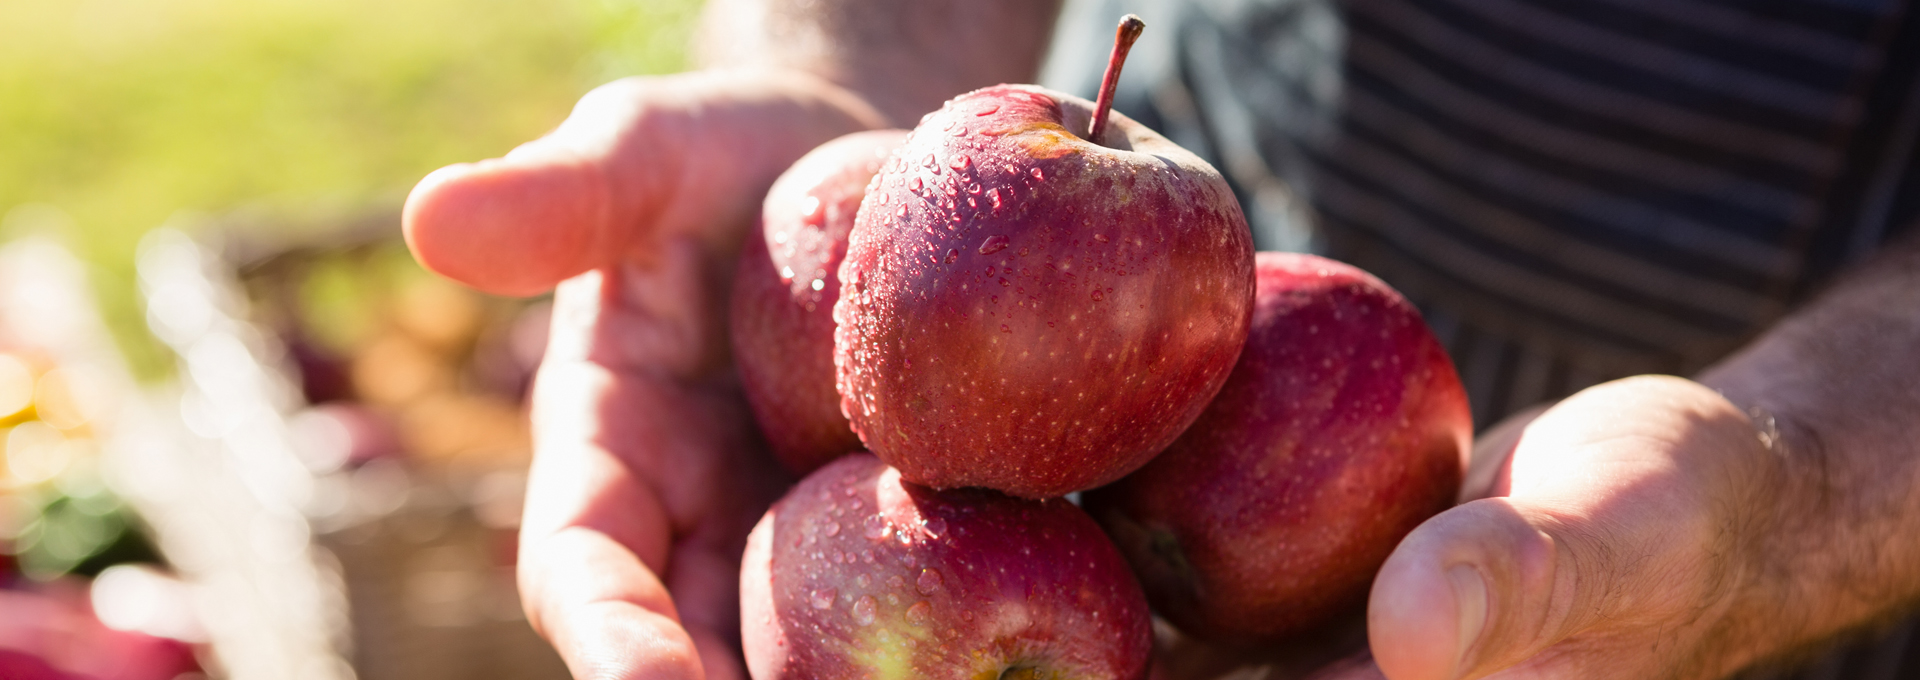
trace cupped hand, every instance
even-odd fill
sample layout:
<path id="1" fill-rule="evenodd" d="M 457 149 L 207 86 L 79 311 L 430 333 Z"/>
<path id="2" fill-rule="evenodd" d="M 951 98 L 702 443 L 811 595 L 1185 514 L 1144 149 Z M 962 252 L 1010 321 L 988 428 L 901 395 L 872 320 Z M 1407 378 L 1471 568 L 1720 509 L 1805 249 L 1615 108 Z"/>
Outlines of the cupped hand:
<path id="1" fill-rule="evenodd" d="M 520 542 L 519 583 L 530 622 L 551 641 L 577 678 L 745 678 L 739 655 L 738 565 L 746 533 L 788 481 L 764 450 L 728 366 L 724 300 L 736 251 L 774 177 L 813 146 L 842 134 L 882 124 L 877 114 L 845 91 L 797 72 L 726 71 L 620 81 L 589 93 L 559 129 L 496 160 L 446 167 L 423 180 L 408 201 L 404 226 L 413 253 L 428 268 L 482 290 L 509 295 L 535 294 L 558 284 L 551 341 L 531 399 L 536 448 Z"/>

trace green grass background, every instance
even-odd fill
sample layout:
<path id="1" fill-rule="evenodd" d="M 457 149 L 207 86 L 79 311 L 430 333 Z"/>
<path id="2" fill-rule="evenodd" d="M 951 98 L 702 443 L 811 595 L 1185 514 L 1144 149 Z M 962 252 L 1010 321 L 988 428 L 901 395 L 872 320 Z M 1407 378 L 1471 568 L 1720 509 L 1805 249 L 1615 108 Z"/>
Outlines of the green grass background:
<path id="1" fill-rule="evenodd" d="M 692 0 L 0 0 L 0 216 L 0 240 L 26 232 L 53 233 L 96 266 L 95 284 L 108 320 L 139 374 L 157 376 L 169 363 L 144 336 L 132 268 L 135 247 L 143 233 L 169 222 L 191 229 L 195 216 L 244 210 L 289 216 L 283 224 L 325 224 L 319 217 L 397 204 L 416 180 L 439 165 L 496 156 L 558 124 L 581 94 L 607 80 L 627 75 L 671 72 L 685 68 L 685 46 L 700 3 Z"/>

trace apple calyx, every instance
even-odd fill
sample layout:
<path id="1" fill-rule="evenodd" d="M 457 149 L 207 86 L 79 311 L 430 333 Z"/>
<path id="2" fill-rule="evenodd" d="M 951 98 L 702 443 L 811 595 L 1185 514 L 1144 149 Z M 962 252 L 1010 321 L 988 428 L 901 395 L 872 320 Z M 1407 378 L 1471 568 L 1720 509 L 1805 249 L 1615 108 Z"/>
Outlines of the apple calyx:
<path id="1" fill-rule="evenodd" d="M 1006 669 L 998 676 L 998 680 L 1044 680 L 1047 676 L 1045 670 L 1034 666 L 1026 665 L 1015 665 Z"/>
<path id="2" fill-rule="evenodd" d="M 1144 30 L 1145 24 L 1136 14 L 1126 14 L 1120 21 L 1116 29 L 1113 48 L 1103 77 L 1100 91 L 1097 98 L 1095 112 L 1088 135 L 1090 141 L 1099 139 L 1108 121 L 1119 76 L 1125 60 L 1132 46 Z"/>

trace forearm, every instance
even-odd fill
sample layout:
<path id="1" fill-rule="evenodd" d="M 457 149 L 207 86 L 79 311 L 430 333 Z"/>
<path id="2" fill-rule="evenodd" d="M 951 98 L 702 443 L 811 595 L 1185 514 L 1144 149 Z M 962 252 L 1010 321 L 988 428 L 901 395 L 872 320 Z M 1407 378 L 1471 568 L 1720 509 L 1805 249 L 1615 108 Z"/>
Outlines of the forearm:
<path id="1" fill-rule="evenodd" d="M 1920 518 L 1920 240 L 1910 240 L 1891 249 L 1735 355 L 1705 372 L 1699 379 L 1755 413 L 1763 437 L 1774 438 L 1772 449 L 1780 458 L 1777 498 L 1760 499 L 1773 526 L 1758 549 L 1762 565 L 1752 576 L 1756 586 L 1778 586 L 1772 602 L 1755 604 L 1805 621 L 1799 637 L 1821 637 L 1892 616 L 1920 596 Z M 1756 626 L 1781 628 L 1780 618 Z M 1806 640 L 1776 640 L 1789 646 Z"/>
<path id="2" fill-rule="evenodd" d="M 922 114 L 935 109 L 945 100 L 968 90 L 1004 82 L 1029 82 L 1035 77 L 1060 6 L 1058 0 L 710 0 L 696 49 L 703 64 L 710 66 L 772 66 L 804 70 L 862 96 L 896 127 L 911 127 Z"/>

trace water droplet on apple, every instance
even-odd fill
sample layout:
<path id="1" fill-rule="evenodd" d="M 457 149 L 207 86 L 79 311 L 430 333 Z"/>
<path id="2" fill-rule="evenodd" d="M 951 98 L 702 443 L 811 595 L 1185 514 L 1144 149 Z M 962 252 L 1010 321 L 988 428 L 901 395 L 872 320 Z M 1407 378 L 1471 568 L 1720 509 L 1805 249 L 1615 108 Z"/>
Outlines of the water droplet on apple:
<path id="1" fill-rule="evenodd" d="M 872 580 L 870 575 L 863 573 L 856 576 L 856 584 L 862 588 L 867 588 L 871 586 Z"/>
<path id="2" fill-rule="evenodd" d="M 924 568 L 916 581 L 917 590 L 924 595 L 930 595 L 942 585 L 943 581 L 942 575 L 936 568 Z"/>
<path id="3" fill-rule="evenodd" d="M 923 600 L 917 602 L 909 607 L 906 612 L 906 618 L 908 622 L 916 626 L 925 625 L 929 619 L 931 614 L 931 606 L 929 602 Z"/>
<path id="4" fill-rule="evenodd" d="M 890 528 L 884 520 L 877 516 L 869 516 L 864 520 L 863 529 L 863 534 L 867 539 L 876 540 L 884 539 L 890 532 Z"/>
<path id="5" fill-rule="evenodd" d="M 987 194 L 993 206 L 996 210 L 1002 208 L 1003 206 L 1001 195 L 998 188 L 991 190 Z"/>
<path id="6" fill-rule="evenodd" d="M 897 213 L 898 217 L 905 218 L 908 214 L 908 208 L 907 204 L 903 202 L 903 204 L 898 208 Z"/>
<path id="7" fill-rule="evenodd" d="M 982 186 L 977 183 L 972 183 L 967 187 L 967 191 L 971 194 L 979 195 L 982 191 Z"/>
<path id="8" fill-rule="evenodd" d="M 917 193 L 921 191 L 923 187 L 923 181 L 920 177 L 916 176 L 909 180 L 909 187 L 910 191 Z"/>
<path id="9" fill-rule="evenodd" d="M 933 538 L 937 538 L 941 536 L 946 532 L 947 526 L 946 522 L 940 517 L 927 518 L 922 527 L 928 535 Z"/>
<path id="10" fill-rule="evenodd" d="M 1037 181 L 1042 181 L 1045 179 L 1044 174 L 1040 168 L 1033 168 L 1030 173 L 1033 178 Z"/>
<path id="11" fill-rule="evenodd" d="M 937 168 L 937 158 L 932 154 L 928 154 L 923 158 L 922 162 L 925 167 L 932 168 Z"/>
<path id="12" fill-rule="evenodd" d="M 974 112 L 976 116 L 984 116 L 993 114 L 999 110 L 999 105 L 988 105 Z"/>
<path id="13" fill-rule="evenodd" d="M 963 154 L 958 156 L 949 162 L 949 166 L 956 170 L 964 170 L 971 164 L 971 160 L 969 156 Z"/>
<path id="14" fill-rule="evenodd" d="M 951 132 L 952 135 L 956 137 L 963 137 L 967 135 L 969 131 L 967 127 L 963 125 L 957 125 Z"/>
<path id="15" fill-rule="evenodd" d="M 950 248 L 945 255 L 944 262 L 951 264 L 958 260 L 958 250 Z"/>
<path id="16" fill-rule="evenodd" d="M 1104 300 L 1104 296 L 1103 292 L 1099 290 L 1092 291 L 1092 299 L 1095 301 L 1100 301 Z"/>
<path id="17" fill-rule="evenodd" d="M 863 596 L 853 605 L 852 612 L 855 622 L 863 626 L 871 624 L 875 620 L 876 601 L 870 596 Z"/>
<path id="18" fill-rule="evenodd" d="M 1018 170 L 1016 166 L 1012 164 L 1004 164 L 1003 167 L 1009 175 L 1018 175 Z"/>
<path id="19" fill-rule="evenodd" d="M 1100 233 L 1096 233 L 1093 237 L 1095 240 L 1101 243 L 1106 243 L 1110 241 L 1109 237 L 1104 234 Z"/>
<path id="20" fill-rule="evenodd" d="M 836 536 L 841 531 L 842 527 L 838 522 L 828 523 L 824 533 L 828 536 Z"/>
<path id="21" fill-rule="evenodd" d="M 837 589 L 830 588 L 816 590 L 811 593 L 810 602 L 811 606 L 817 609 L 830 609 L 834 601 L 837 597 Z"/>
<path id="22" fill-rule="evenodd" d="M 1010 239 L 1006 236 L 997 234 L 988 237 L 979 248 L 978 252 L 981 254 L 990 254 L 1004 249 L 1010 245 Z"/>
<path id="23" fill-rule="evenodd" d="M 1011 330 L 1009 326 L 1003 323 L 1000 327 L 1001 332 L 1006 333 L 1011 333 Z"/>

